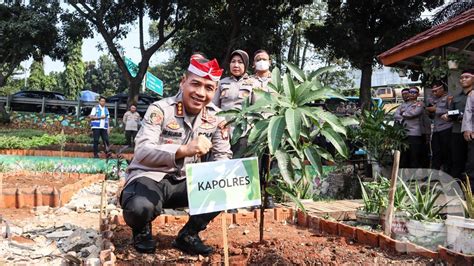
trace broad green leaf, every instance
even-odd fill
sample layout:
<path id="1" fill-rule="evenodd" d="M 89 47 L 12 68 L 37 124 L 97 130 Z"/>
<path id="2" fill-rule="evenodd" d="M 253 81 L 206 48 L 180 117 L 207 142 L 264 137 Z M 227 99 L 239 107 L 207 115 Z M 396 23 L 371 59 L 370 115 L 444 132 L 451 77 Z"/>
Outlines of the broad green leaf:
<path id="1" fill-rule="evenodd" d="M 315 147 L 318 152 L 322 158 L 323 158 L 328 161 L 334 161 L 334 159 L 332 155 L 325 149 L 319 146 L 317 146 Z"/>
<path id="2" fill-rule="evenodd" d="M 282 139 L 283 134 L 286 126 L 284 117 L 282 116 L 274 116 L 270 118 L 270 120 L 267 133 L 268 139 L 268 144 L 271 155 L 272 154 L 276 153 L 275 152 L 280 146 Z"/>
<path id="3" fill-rule="evenodd" d="M 316 172 L 320 175 L 322 175 L 322 170 L 321 157 L 317 150 L 313 147 L 311 146 L 304 148 L 304 152 L 306 156 L 310 162 L 312 166 L 316 169 Z"/>
<path id="4" fill-rule="evenodd" d="M 270 187 L 266 187 L 265 189 L 267 193 L 273 196 L 277 195 L 279 191 L 280 190 L 276 187 L 272 187 L 274 186 Z"/>
<path id="5" fill-rule="evenodd" d="M 331 113 L 326 111 L 320 107 L 302 107 L 304 108 L 300 108 L 304 115 L 306 115 L 318 121 L 324 121 L 328 123 L 335 131 L 345 135 L 346 133 L 346 129 L 341 123 L 338 117 L 335 115 Z"/>
<path id="6" fill-rule="evenodd" d="M 274 86 L 276 89 L 276 91 L 281 93 L 282 89 L 280 88 L 282 87 L 281 74 L 279 68 L 274 68 L 272 72 L 271 81 L 271 82 Z"/>
<path id="7" fill-rule="evenodd" d="M 335 66 L 328 66 L 320 68 L 313 72 L 308 75 L 308 80 L 312 80 L 317 77 L 326 72 L 334 71 L 333 70 L 337 67 Z"/>
<path id="8" fill-rule="evenodd" d="M 242 135 L 243 134 L 243 130 L 241 126 L 237 126 L 237 128 L 236 126 L 232 132 L 231 143 L 232 145 L 236 144 Z"/>
<path id="9" fill-rule="evenodd" d="M 289 155 L 285 152 L 281 150 L 277 150 L 275 154 L 275 156 L 277 160 L 279 169 L 282 176 L 286 183 L 291 184 L 295 183 L 294 182 L 294 172 L 291 163 Z"/>
<path id="10" fill-rule="evenodd" d="M 303 71 L 293 64 L 289 62 L 284 62 L 284 63 L 288 68 L 293 75 L 301 82 L 304 82 L 306 79 L 306 77 Z"/>
<path id="11" fill-rule="evenodd" d="M 340 120 L 340 121 L 342 125 L 346 127 L 354 125 L 358 125 L 359 123 L 360 122 L 356 119 L 352 117 L 343 117 L 338 119 Z"/>
<path id="12" fill-rule="evenodd" d="M 312 85 L 310 82 L 306 81 L 296 87 L 296 91 L 295 102 L 299 103 L 300 102 L 305 98 L 307 94 L 310 90 Z"/>
<path id="13" fill-rule="evenodd" d="M 295 88 L 293 80 L 291 76 L 287 73 L 285 73 L 283 79 L 283 90 L 285 94 L 284 96 L 287 97 L 290 101 L 294 101 L 295 97 Z"/>
<path id="14" fill-rule="evenodd" d="M 277 99 L 277 103 L 281 106 L 288 108 L 293 108 L 293 104 L 291 103 L 289 98 L 283 97 L 278 97 Z"/>
<path id="15" fill-rule="evenodd" d="M 302 120 L 301 119 L 302 115 L 301 114 L 301 110 L 299 109 L 288 108 L 285 113 L 285 119 L 288 131 L 290 136 L 296 144 L 299 141 L 301 128 L 301 124 Z"/>
<path id="16" fill-rule="evenodd" d="M 345 158 L 349 157 L 348 156 L 348 150 L 346 145 L 344 141 L 341 136 L 330 127 L 325 125 L 321 131 L 321 134 L 333 145 L 338 152 L 340 154 Z"/>
<path id="17" fill-rule="evenodd" d="M 259 136 L 266 133 L 265 131 L 268 127 L 269 121 L 267 120 L 259 120 L 251 130 L 248 137 L 248 141 L 249 143 L 253 143 Z"/>
<path id="18" fill-rule="evenodd" d="M 299 209 L 306 213 L 306 211 L 303 204 L 301 203 L 300 199 L 297 198 L 297 196 L 295 196 L 293 191 L 285 187 L 281 186 L 279 186 L 280 190 L 294 202 L 295 202 Z"/>

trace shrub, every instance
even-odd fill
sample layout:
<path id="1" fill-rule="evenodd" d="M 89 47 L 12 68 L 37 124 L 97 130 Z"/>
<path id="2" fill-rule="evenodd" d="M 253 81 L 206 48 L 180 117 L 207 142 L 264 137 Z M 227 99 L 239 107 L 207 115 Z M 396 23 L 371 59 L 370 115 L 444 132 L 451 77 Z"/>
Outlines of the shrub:
<path id="1" fill-rule="evenodd" d="M 15 136 L 0 136 L 0 149 L 28 149 L 55 144 L 59 144 L 61 140 L 61 135 L 52 136 L 45 134 L 39 137 L 35 136 L 30 138 L 23 138 Z"/>

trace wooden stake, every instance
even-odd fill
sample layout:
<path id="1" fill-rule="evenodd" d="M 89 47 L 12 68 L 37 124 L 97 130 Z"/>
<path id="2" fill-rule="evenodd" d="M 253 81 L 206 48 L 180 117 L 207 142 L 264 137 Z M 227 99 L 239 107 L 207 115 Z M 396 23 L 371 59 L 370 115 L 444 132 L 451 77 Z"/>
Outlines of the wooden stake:
<path id="1" fill-rule="evenodd" d="M 224 264 L 225 266 L 229 266 L 229 262 L 228 245 L 227 231 L 226 220 L 226 213 L 224 212 L 221 214 L 222 218 L 222 228 L 223 238 L 224 256 Z"/>
<path id="2" fill-rule="evenodd" d="M 400 156 L 400 151 L 396 150 L 394 156 L 394 161 L 391 176 L 391 180 L 388 198 L 388 204 L 386 212 L 385 221 L 385 235 L 390 236 L 391 236 L 391 230 L 392 220 L 394 208 L 394 199 L 397 183 L 398 172 L 399 168 Z"/>
<path id="3" fill-rule="evenodd" d="M 99 230 L 100 230 L 102 222 L 102 214 L 104 210 L 104 204 L 106 188 L 106 180 L 104 179 L 102 184 L 101 197 L 100 203 L 99 218 Z"/>

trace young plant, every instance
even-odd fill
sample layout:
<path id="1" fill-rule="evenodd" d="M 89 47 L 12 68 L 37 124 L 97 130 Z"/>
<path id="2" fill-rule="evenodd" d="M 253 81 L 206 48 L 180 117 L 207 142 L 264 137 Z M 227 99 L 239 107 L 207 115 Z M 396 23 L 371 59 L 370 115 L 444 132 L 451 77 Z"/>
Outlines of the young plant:
<path id="1" fill-rule="evenodd" d="M 431 222 L 436 221 L 441 219 L 440 213 L 445 206 L 449 203 L 449 201 L 441 205 L 437 204 L 437 199 L 442 195 L 442 190 L 438 188 L 438 182 L 431 186 L 431 176 L 429 176 L 425 184 L 420 184 L 417 180 L 414 184 L 414 191 L 411 190 L 407 183 L 400 179 L 399 179 L 406 192 L 409 201 L 409 205 L 407 209 L 411 219 L 419 221 L 426 221 Z"/>
<path id="2" fill-rule="evenodd" d="M 466 200 L 464 201 L 459 197 L 464 209 L 466 219 L 467 218 L 474 219 L 474 199 L 471 187 L 470 181 L 468 176 L 466 176 L 466 180 L 465 184 L 461 182 L 462 189 L 464 193 L 465 197 Z"/>
<path id="3" fill-rule="evenodd" d="M 393 123 L 389 113 L 381 107 L 374 106 L 371 110 L 364 110 L 359 117 L 360 123 L 360 127 L 354 127 L 349 133 L 350 138 L 355 147 L 366 150 L 372 159 L 385 166 L 390 164 L 392 150 L 403 150 L 407 145 L 403 140 L 406 134 L 403 126 L 397 123 Z"/>
<path id="4" fill-rule="evenodd" d="M 358 177 L 361 188 L 362 193 L 362 197 L 364 204 L 362 210 L 367 213 L 374 213 L 378 214 L 384 209 L 385 209 L 388 203 L 387 197 L 390 184 L 389 180 L 382 176 L 377 179 L 380 181 L 366 182 L 362 182 L 360 178 Z"/>
<path id="5" fill-rule="evenodd" d="M 322 68 L 308 75 L 290 63 L 285 63 L 289 72 L 281 76 L 278 67 L 272 71 L 270 87 L 273 91 L 270 93 L 257 88 L 253 90 L 253 97 L 258 99 L 251 105 L 250 97 L 243 103 L 242 110 L 231 110 L 219 113 L 231 118 L 228 123 L 233 123 L 234 129 L 231 142 L 235 143 L 244 135 L 248 137 L 248 149 L 245 151 L 246 155 L 256 155 L 260 158 L 268 155 L 269 159 L 263 190 L 264 203 L 268 193 L 284 195 L 295 201 L 298 207 L 305 210 L 299 199 L 307 193 L 313 181 L 314 176 L 309 176 L 304 169 L 305 161 L 309 162 L 316 170 L 318 175 L 322 175 L 322 158 L 333 162 L 333 156 L 323 147 L 313 143 L 315 136 L 324 136 L 328 142 L 332 144 L 340 155 L 347 158 L 348 152 L 343 137 L 346 133 L 346 126 L 355 120 L 342 120 L 320 107 L 312 105 L 311 103 L 331 97 L 344 98 L 339 93 L 323 85 L 318 79 L 321 74 L 332 69 L 332 67 Z M 274 160 L 278 165 L 280 175 L 272 175 L 270 169 Z M 263 239 L 263 205 L 261 211 L 261 222 L 260 239 Z M 265 187 L 272 182 L 278 184 L 270 188 Z M 296 175 L 294 171 L 300 171 L 301 176 Z"/>

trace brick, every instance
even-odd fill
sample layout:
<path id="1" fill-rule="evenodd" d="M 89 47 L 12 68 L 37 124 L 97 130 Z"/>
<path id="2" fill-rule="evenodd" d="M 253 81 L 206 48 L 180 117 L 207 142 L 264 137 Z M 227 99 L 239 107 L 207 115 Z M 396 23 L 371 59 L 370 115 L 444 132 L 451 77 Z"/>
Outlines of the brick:
<path id="1" fill-rule="evenodd" d="M 301 210 L 298 210 L 297 213 L 297 224 L 300 226 L 306 227 L 308 224 L 308 215 Z"/>
<path id="2" fill-rule="evenodd" d="M 289 221 L 289 222 L 293 220 L 293 210 L 288 208 L 275 208 L 274 211 L 274 219 L 277 221 Z"/>
<path id="3" fill-rule="evenodd" d="M 237 213 L 233 214 L 233 220 L 235 224 L 239 224 L 239 225 L 252 223 L 257 221 L 257 219 L 254 212 L 244 212 L 242 213 Z"/>
<path id="4" fill-rule="evenodd" d="M 320 222 L 321 227 L 321 231 L 331 235 L 338 235 L 338 222 L 325 219 L 321 219 Z"/>
<path id="5" fill-rule="evenodd" d="M 379 245 L 379 234 L 361 229 L 360 228 L 356 228 L 356 239 L 359 243 L 368 245 L 374 247 L 378 247 Z"/>

